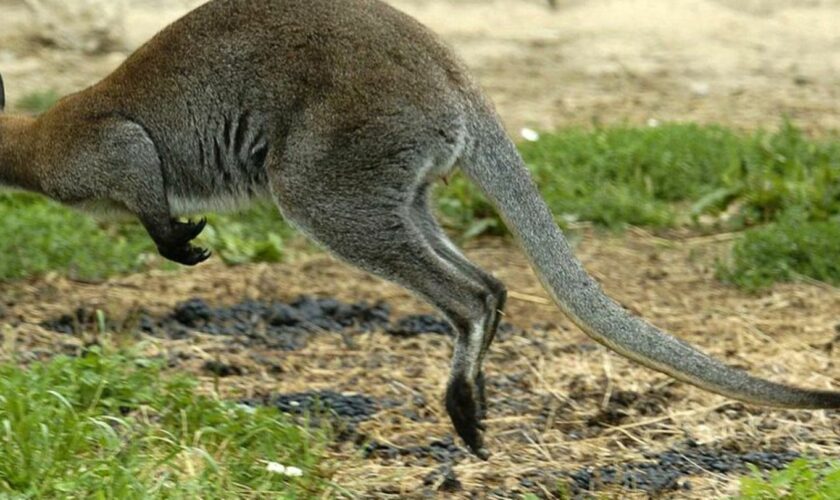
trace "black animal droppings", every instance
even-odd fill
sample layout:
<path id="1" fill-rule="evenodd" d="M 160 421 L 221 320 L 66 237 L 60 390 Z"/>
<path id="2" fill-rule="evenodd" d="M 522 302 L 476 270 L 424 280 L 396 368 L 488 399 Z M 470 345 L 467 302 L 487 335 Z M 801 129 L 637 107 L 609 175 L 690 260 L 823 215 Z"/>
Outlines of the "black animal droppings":
<path id="1" fill-rule="evenodd" d="M 93 310 L 89 310 L 83 307 L 79 307 L 71 314 L 65 314 L 56 319 L 46 321 L 42 323 L 43 327 L 52 331 L 69 335 L 78 335 L 82 333 L 87 329 L 93 329 L 96 324 L 96 314 Z"/>
<path id="2" fill-rule="evenodd" d="M 292 306 L 285 304 L 275 304 L 272 308 L 268 321 L 271 326 L 280 327 L 289 327 L 299 325 L 305 321 L 302 315 Z"/>
<path id="3" fill-rule="evenodd" d="M 640 462 L 581 469 L 576 471 L 554 474 L 560 477 L 564 476 L 569 480 L 572 492 L 576 496 L 595 491 L 611 486 L 620 486 L 627 489 L 643 491 L 651 495 L 681 490 L 690 490 L 692 486 L 689 481 L 679 482 L 686 476 L 701 475 L 711 472 L 723 474 L 740 474 L 748 471 L 748 464 L 752 464 L 762 470 L 776 470 L 782 468 L 799 457 L 798 453 L 790 451 L 774 452 L 753 452 L 741 454 L 699 445 L 694 442 L 687 442 L 684 449 L 645 455 L 652 462 Z"/>
<path id="4" fill-rule="evenodd" d="M 404 457 L 411 457 L 421 459 L 431 459 L 439 463 L 446 464 L 466 458 L 466 452 L 454 442 L 451 436 L 443 440 L 437 440 L 433 441 L 427 445 L 420 446 L 398 447 L 376 441 L 369 442 L 363 449 L 363 456 L 368 459 L 378 458 L 379 459 L 394 460 Z"/>
<path id="5" fill-rule="evenodd" d="M 446 321 L 441 318 L 429 315 L 413 315 L 400 319 L 397 323 L 386 330 L 388 334 L 399 336 L 408 337 L 422 334 L 431 333 L 446 335 L 452 335 L 453 331 L 451 325 Z"/>
<path id="6" fill-rule="evenodd" d="M 200 299 L 193 299 L 177 305 L 173 312 L 173 318 L 183 325 L 190 327 L 196 327 L 210 320 L 213 316 L 213 311 L 206 302 Z"/>
<path id="7" fill-rule="evenodd" d="M 138 325 L 139 329 L 145 333 L 153 333 L 156 325 L 152 318 L 144 314 L 139 319 L 139 323 Z"/>
<path id="8" fill-rule="evenodd" d="M 42 326 L 47 329 L 55 332 L 68 335 L 72 335 L 76 333 L 76 322 L 72 316 L 68 314 L 65 314 L 56 319 L 46 321 L 42 323 Z"/>
<path id="9" fill-rule="evenodd" d="M 370 418 L 379 411 L 380 405 L 376 400 L 367 396 L 358 394 L 345 395 L 332 391 L 314 391 L 298 393 L 273 395 L 259 400 L 248 400 L 242 402 L 248 405 L 273 406 L 285 413 L 296 415 L 314 414 L 320 412 L 329 412 L 340 418 L 353 422 L 359 422 Z"/>
<path id="10" fill-rule="evenodd" d="M 348 332 L 382 330 L 394 336 L 409 337 L 424 334 L 452 335 L 453 329 L 445 319 L 431 315 L 416 315 L 404 317 L 392 323 L 390 306 L 383 302 L 372 304 L 365 302 L 345 303 L 333 298 L 317 298 L 302 296 L 289 303 L 248 300 L 229 306 L 212 307 L 202 298 L 193 298 L 176 305 L 170 313 L 157 317 L 142 311 L 137 315 L 137 329 L 146 334 L 176 339 L 185 339 L 196 333 L 208 335 L 234 338 L 235 342 L 244 345 L 258 345 L 280 350 L 295 350 L 303 348 L 312 335 L 327 332 Z M 81 307 L 76 311 L 42 323 L 49 330 L 72 335 L 92 330 L 96 327 L 95 312 Z"/>
<path id="11" fill-rule="evenodd" d="M 245 370 L 239 366 L 228 364 L 218 361 L 207 361 L 203 366 L 203 370 L 222 378 L 234 376 L 240 376 L 245 374 Z"/>
<path id="12" fill-rule="evenodd" d="M 390 323 L 390 309 L 384 302 L 371 305 L 365 302 L 347 304 L 331 298 L 319 299 L 304 296 L 290 303 L 268 302 L 249 300 L 231 306 L 211 307 L 204 299 L 196 298 L 177 304 L 169 314 L 157 317 L 142 311 L 137 318 L 137 329 L 143 333 L 177 339 L 184 339 L 197 332 L 208 335 L 234 337 L 236 341 L 247 345 L 256 344 L 284 350 L 295 350 L 304 347 L 309 336 L 321 332 L 336 332 L 348 330 L 370 331 L 376 329 L 385 329 Z M 95 314 L 83 308 L 76 311 L 42 323 L 44 327 L 50 330 L 70 335 L 82 333 L 95 327 Z"/>

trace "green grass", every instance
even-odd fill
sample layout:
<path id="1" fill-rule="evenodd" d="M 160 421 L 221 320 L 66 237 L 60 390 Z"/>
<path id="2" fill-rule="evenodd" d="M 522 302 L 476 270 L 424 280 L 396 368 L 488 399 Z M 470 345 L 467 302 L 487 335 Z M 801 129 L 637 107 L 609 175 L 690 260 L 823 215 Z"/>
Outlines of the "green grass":
<path id="1" fill-rule="evenodd" d="M 840 248 L 840 220 L 808 222 L 789 217 L 782 221 L 751 230 L 736 242 L 729 259 L 719 264 L 718 275 L 723 280 L 750 291 L 761 290 L 777 282 L 790 282 L 804 277 L 828 283 L 840 284 L 840 260 L 837 253 Z"/>
<path id="2" fill-rule="evenodd" d="M 159 362 L 122 354 L 106 354 L 96 349 L 78 358 L 61 357 L 24 368 L 11 364 L 0 365 L 0 497 L 7 498 L 244 498 L 307 498 L 329 487 L 320 463 L 326 437 L 322 431 L 308 430 L 289 422 L 274 409 L 253 410 L 196 393 L 194 382 L 183 376 L 163 377 Z M 303 477 L 293 478 L 267 471 L 267 462 L 276 462 L 304 470 Z"/>
<path id="3" fill-rule="evenodd" d="M 538 142 L 521 144 L 520 149 L 552 211 L 562 220 L 586 220 L 608 227 L 619 228 L 628 224 L 655 227 L 682 225 L 703 214 L 714 214 L 734 205 L 739 208 L 725 229 L 742 228 L 775 220 L 790 209 L 804 210 L 812 220 L 825 220 L 840 212 L 840 140 L 817 141 L 809 139 L 790 124 L 784 123 L 778 131 L 741 135 L 723 127 L 686 124 L 667 124 L 656 128 L 614 127 L 593 130 L 571 129 L 542 136 Z M 474 221 L 493 218 L 495 223 L 484 223 L 490 230 L 499 226 L 494 213 L 468 182 L 460 177 L 441 193 L 444 212 L 451 225 L 465 232 Z"/>
<path id="4" fill-rule="evenodd" d="M 99 225 L 91 218 L 34 195 L 15 193 L 0 193 L 0 280 L 18 279 L 53 271 L 59 271 L 74 278 L 85 279 L 100 279 L 115 274 L 138 271 L 145 268 L 145 255 L 156 254 L 154 245 L 139 225 L 123 224 Z"/>
<path id="5" fill-rule="evenodd" d="M 830 225 L 840 219 L 840 141 L 836 137 L 815 141 L 785 121 L 776 131 L 742 134 L 722 127 L 685 124 L 668 124 L 653 128 L 615 126 L 595 129 L 569 129 L 542 136 L 538 142 L 520 144 L 520 148 L 558 222 L 591 221 L 600 226 L 617 229 L 630 225 L 663 228 L 693 225 L 703 218 L 702 231 L 749 230 L 728 261 L 720 266 L 721 278 L 752 291 L 800 275 L 840 285 L 835 267 L 830 264 L 837 238 Z M 151 263 L 159 266 L 152 243 L 137 224 L 97 223 L 88 218 L 30 196 L 0 195 L 0 256 L 0 280 L 14 279 L 56 270 L 83 278 L 95 278 L 140 270 Z M 239 215 L 210 216 L 210 225 L 200 241 L 230 265 L 258 261 L 275 262 L 283 258 L 284 244 L 293 233 L 270 204 L 263 204 Z M 438 190 L 439 208 L 446 226 L 464 239 L 484 234 L 505 234 L 505 228 L 493 209 L 471 184 L 459 174 Z"/>
<path id="6" fill-rule="evenodd" d="M 835 500 L 840 498 L 840 462 L 809 461 L 803 458 L 792 463 L 785 469 L 767 474 L 763 474 L 754 468 L 751 476 L 741 478 L 741 498 L 745 500 Z"/>
<path id="7" fill-rule="evenodd" d="M 269 202 L 262 202 L 238 214 L 214 215 L 208 216 L 208 227 L 198 241 L 198 245 L 205 245 L 210 248 L 228 264 L 241 264 L 251 262 L 277 262 L 283 259 L 284 242 L 295 234 L 282 218 L 276 206 Z"/>

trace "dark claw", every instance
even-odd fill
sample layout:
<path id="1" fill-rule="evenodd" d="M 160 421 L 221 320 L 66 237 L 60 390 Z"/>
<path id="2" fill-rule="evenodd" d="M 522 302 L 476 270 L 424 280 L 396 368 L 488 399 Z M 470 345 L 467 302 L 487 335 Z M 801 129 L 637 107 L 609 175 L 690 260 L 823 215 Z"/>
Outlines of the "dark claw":
<path id="1" fill-rule="evenodd" d="M 174 262 L 188 266 L 194 266 L 209 259 L 212 254 L 209 250 L 189 245 L 181 247 L 159 247 L 159 251 L 162 256 Z"/>
<path id="2" fill-rule="evenodd" d="M 206 217 L 197 222 L 189 221 L 185 222 L 181 222 L 175 219 L 171 220 L 171 228 L 166 238 L 162 241 L 158 241 L 158 248 L 161 255 L 166 258 L 177 263 L 188 266 L 194 266 L 205 261 L 211 256 L 211 252 L 205 249 L 196 247 L 190 244 L 205 228 L 207 223 Z"/>
<path id="3" fill-rule="evenodd" d="M 189 221 L 185 222 L 181 222 L 177 220 L 172 220 L 173 233 L 175 238 L 179 244 L 186 244 L 196 238 L 202 233 L 206 226 L 207 222 L 206 218 L 202 218 L 197 222 Z"/>
<path id="4" fill-rule="evenodd" d="M 483 427 L 480 421 L 479 405 L 477 399 L 477 386 L 468 382 L 464 376 L 458 376 L 449 383 L 446 396 L 446 407 L 456 431 L 471 451 L 482 460 L 486 460 L 491 456 L 485 447 L 482 433 Z"/>

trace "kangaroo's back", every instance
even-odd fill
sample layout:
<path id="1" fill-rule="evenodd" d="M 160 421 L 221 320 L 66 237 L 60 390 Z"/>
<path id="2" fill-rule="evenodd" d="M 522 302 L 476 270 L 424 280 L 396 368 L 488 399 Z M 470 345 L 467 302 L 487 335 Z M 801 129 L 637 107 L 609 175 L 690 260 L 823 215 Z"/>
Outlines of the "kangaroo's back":
<path id="1" fill-rule="evenodd" d="M 53 112 L 57 120 L 68 121 L 67 114 L 118 113 L 143 125 L 157 147 L 178 213 L 208 208 L 224 208 L 254 194 L 267 184 L 262 166 L 269 145 L 282 145 L 291 130 L 307 125 L 307 116 L 319 112 L 334 130 L 352 130 L 380 117 L 410 108 L 433 119 L 445 109 L 460 109 L 469 96 L 480 94 L 461 63 L 432 32 L 406 15 L 377 0 L 214 0 L 196 9 L 161 32 L 132 55 L 116 71 L 95 86 L 68 99 Z M 229 172 L 220 178 L 218 171 Z"/>
<path id="2" fill-rule="evenodd" d="M 255 111 L 276 114 L 272 118 L 287 119 L 308 106 L 328 100 L 335 106 L 343 100 L 342 111 L 357 111 L 397 99 L 414 105 L 437 106 L 438 100 L 474 87 L 465 67 L 434 34 L 410 17 L 377 0 L 212 0 L 165 29 L 132 55 L 112 74 L 95 87 L 99 98 L 112 99 L 127 109 L 146 114 L 157 108 L 145 104 L 150 99 L 160 101 L 168 108 L 178 98 L 191 101 L 193 106 L 217 109 L 227 106 L 243 106 Z"/>

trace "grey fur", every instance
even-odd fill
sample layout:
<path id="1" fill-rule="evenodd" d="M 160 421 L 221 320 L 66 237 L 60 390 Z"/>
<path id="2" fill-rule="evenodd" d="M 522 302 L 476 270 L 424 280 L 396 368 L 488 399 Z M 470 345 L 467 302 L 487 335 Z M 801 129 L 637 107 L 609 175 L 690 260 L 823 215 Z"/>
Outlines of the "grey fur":
<path id="1" fill-rule="evenodd" d="M 203 229 L 203 223 L 180 223 L 175 217 L 199 210 L 234 206 L 257 197 L 271 196 L 289 222 L 347 262 L 405 286 L 438 307 L 453 324 L 458 334 L 445 404 L 457 431 L 475 453 L 486 458 L 481 421 L 486 409 L 482 362 L 495 334 L 506 297 L 504 285 L 466 259 L 438 226 L 428 206 L 429 185 L 459 165 L 499 208 L 558 305 L 591 336 L 625 356 L 706 389 L 754 403 L 803 408 L 839 408 L 838 393 L 803 390 L 763 381 L 729 368 L 629 314 L 604 295 L 573 255 L 488 100 L 450 50 L 422 25 L 377 0 L 213 0 L 164 30 L 98 85 L 68 97 L 39 118 L 0 117 L 0 181 L 44 193 L 65 203 L 115 206 L 138 216 L 166 258 L 193 265 L 210 256 L 189 243 Z"/>

